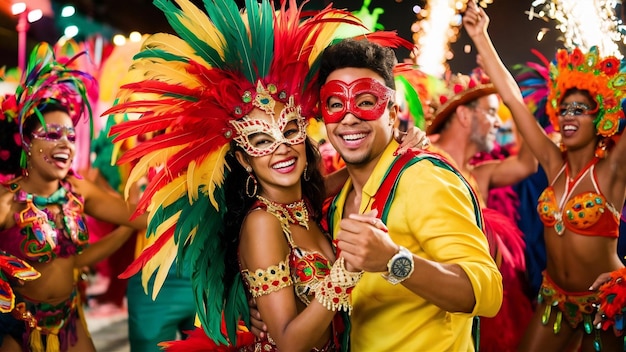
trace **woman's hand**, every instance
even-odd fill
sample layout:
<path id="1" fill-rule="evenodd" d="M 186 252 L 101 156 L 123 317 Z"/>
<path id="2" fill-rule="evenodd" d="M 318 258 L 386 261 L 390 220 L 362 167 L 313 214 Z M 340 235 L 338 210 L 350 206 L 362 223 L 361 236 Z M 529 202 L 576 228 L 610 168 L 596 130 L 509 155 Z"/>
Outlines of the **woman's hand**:
<path id="1" fill-rule="evenodd" d="M 405 153 L 409 149 L 414 148 L 418 148 L 423 149 L 430 145 L 430 141 L 425 132 L 415 126 L 413 126 L 406 131 L 408 132 L 403 132 L 397 129 L 394 130 L 394 138 L 400 145 L 396 151 L 396 154 L 401 154 Z"/>
<path id="2" fill-rule="evenodd" d="M 599 304 L 597 306 L 598 310 L 595 315 L 593 323 L 596 329 L 606 330 L 612 326 L 615 336 L 622 336 L 624 332 L 623 318 L 626 307 L 624 307 L 624 297 L 626 294 L 623 283 L 626 278 L 626 267 L 612 272 L 601 273 L 590 287 L 589 291 L 598 291 Z"/>

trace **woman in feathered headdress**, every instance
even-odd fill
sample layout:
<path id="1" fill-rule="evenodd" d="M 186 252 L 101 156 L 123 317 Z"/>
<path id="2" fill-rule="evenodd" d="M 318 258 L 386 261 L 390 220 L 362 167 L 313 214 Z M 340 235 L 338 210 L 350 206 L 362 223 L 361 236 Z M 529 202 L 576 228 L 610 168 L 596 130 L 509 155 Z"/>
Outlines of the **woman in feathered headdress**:
<path id="1" fill-rule="evenodd" d="M 74 269 L 93 264 L 117 249 L 132 233 L 132 229 L 121 227 L 104 240 L 87 248 L 89 236 L 83 213 L 111 222 L 142 228 L 146 225 L 146 217 L 129 221 L 132 212 L 121 197 L 114 197 L 74 174 L 71 169 L 75 151 L 76 134 L 74 127 L 83 117 L 92 118 L 86 96 L 86 85 L 94 82 L 93 78 L 83 72 L 69 68 L 75 57 L 64 63 L 57 62 L 49 45 L 44 43 L 35 48 L 15 93 L 0 97 L 0 152 L 3 160 L 0 164 L 0 173 L 3 177 L 0 200 L 0 350 L 45 352 L 68 351 L 96 351 L 79 310 L 81 304 L 74 275 Z"/>
<path id="2" fill-rule="evenodd" d="M 241 14 L 234 1 L 204 1 L 208 16 L 186 0 L 169 1 L 158 0 L 154 3 L 162 10 L 179 36 L 156 34 L 147 39 L 131 68 L 127 84 L 121 88 L 120 105 L 113 107 L 108 113 L 134 112 L 144 114 L 138 120 L 114 126 L 111 131 L 121 140 L 143 133 L 160 130 L 166 132 L 123 154 L 120 162 L 137 160 L 129 181 L 143 176 L 152 166 L 159 170 L 149 183 L 139 205 L 139 211 L 150 211 L 148 235 L 158 237 L 127 272 L 132 275 L 143 266 L 143 277 L 146 282 L 156 270 L 155 296 L 173 260 L 189 262 L 193 268 L 192 283 L 203 331 L 213 341 L 212 346 L 190 343 L 180 350 L 227 349 L 229 345 L 268 350 L 337 350 L 341 344 L 339 311 L 350 313 L 350 291 L 359 279 L 360 273 L 347 271 L 341 258 L 337 261 L 329 237 L 320 226 L 324 186 L 319 170 L 319 153 L 306 135 L 307 119 L 315 116 L 319 90 L 313 89 L 317 76 L 318 56 L 333 39 L 336 28 L 342 24 L 361 26 L 359 21 L 349 13 L 331 8 L 305 15 L 293 0 L 280 2 L 280 8 L 275 13 L 272 2 L 248 0 Z M 243 333 L 237 323 L 249 320 L 248 296 L 255 297 L 271 336 L 252 345 L 252 335 Z M 369 40 L 388 38 L 401 42 L 395 36 L 373 33 L 367 35 Z"/>
<path id="3" fill-rule="evenodd" d="M 597 48 L 593 47 L 585 54 L 578 47 L 571 51 L 558 50 L 555 62 L 549 64 L 548 96 L 546 110 L 554 129 L 561 133 L 560 149 L 545 133 L 525 104 L 518 86 L 499 58 L 485 30 L 490 19 L 474 3 L 465 14 L 463 22 L 481 57 L 480 62 L 492 79 L 505 103 L 510 109 L 520 132 L 544 169 L 550 184 L 539 198 L 537 210 L 545 227 L 544 233 L 547 255 L 547 264 L 539 294 L 537 307 L 521 346 L 521 350 L 548 350 L 553 351 L 579 348 L 583 351 L 616 351 L 624 349 L 624 340 L 605 330 L 614 324 L 623 328 L 623 318 L 620 312 L 623 300 L 604 296 L 603 292 L 597 292 L 596 278 L 603 273 L 624 270 L 617 252 L 620 217 L 619 208 L 624 204 L 626 188 L 626 140 L 619 138 L 620 126 L 624 119 L 621 103 L 626 96 L 626 74 L 622 71 L 623 63 L 613 56 L 601 57 Z M 605 316 L 605 324 L 598 330 L 594 325 L 594 316 L 598 303 L 601 309 L 618 307 Z M 611 282 L 620 284 L 623 279 Z"/>

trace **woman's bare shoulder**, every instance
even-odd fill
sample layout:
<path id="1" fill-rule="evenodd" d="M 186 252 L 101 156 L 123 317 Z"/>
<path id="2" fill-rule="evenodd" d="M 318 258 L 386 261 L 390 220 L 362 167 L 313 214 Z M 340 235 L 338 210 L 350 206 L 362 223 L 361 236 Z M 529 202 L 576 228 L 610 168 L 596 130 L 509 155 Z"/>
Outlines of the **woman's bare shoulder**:
<path id="1" fill-rule="evenodd" d="M 9 223 L 11 216 L 13 202 L 13 198 L 14 194 L 4 187 L 0 187 L 0 229 L 4 229 L 8 227 L 7 224 Z"/>

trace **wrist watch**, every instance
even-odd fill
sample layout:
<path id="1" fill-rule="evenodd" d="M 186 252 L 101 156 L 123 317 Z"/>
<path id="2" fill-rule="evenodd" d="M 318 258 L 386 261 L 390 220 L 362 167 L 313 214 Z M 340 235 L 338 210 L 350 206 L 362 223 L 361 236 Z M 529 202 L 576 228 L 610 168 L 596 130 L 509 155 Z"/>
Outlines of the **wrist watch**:
<path id="1" fill-rule="evenodd" d="M 412 253 L 404 247 L 400 246 L 399 250 L 389 261 L 387 265 L 388 273 L 382 275 L 387 281 L 394 285 L 400 283 L 409 277 L 413 273 L 414 269 L 414 262 Z"/>

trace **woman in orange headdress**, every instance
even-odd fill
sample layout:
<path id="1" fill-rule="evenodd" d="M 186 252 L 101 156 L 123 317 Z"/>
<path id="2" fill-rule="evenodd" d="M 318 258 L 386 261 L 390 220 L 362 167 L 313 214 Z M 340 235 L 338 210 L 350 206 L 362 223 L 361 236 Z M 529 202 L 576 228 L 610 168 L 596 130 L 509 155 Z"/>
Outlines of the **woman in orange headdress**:
<path id="1" fill-rule="evenodd" d="M 559 50 L 555 62 L 549 64 L 549 91 L 546 109 L 554 128 L 561 133 L 561 142 L 558 146 L 546 135 L 524 103 L 518 86 L 499 58 L 486 31 L 489 20 L 485 12 L 472 2 L 462 20 L 466 29 L 478 49 L 479 61 L 492 79 L 505 103 L 511 110 L 519 131 L 545 171 L 550 184 L 539 198 L 537 210 L 545 227 L 544 231 L 547 254 L 547 264 L 538 298 L 538 305 L 521 347 L 523 351 L 581 349 L 585 351 L 615 351 L 624 349 L 624 340 L 615 336 L 613 332 L 595 328 L 593 324 L 596 307 L 601 301 L 594 282 L 602 273 L 620 270 L 624 266 L 617 255 L 620 215 L 618 208 L 624 203 L 626 187 L 626 141 L 618 137 L 620 123 L 625 118 L 620 104 L 626 95 L 626 75 L 621 72 L 621 61 L 614 57 L 601 57 L 597 48 L 593 47 L 585 54 L 579 47 L 571 51 Z"/>

